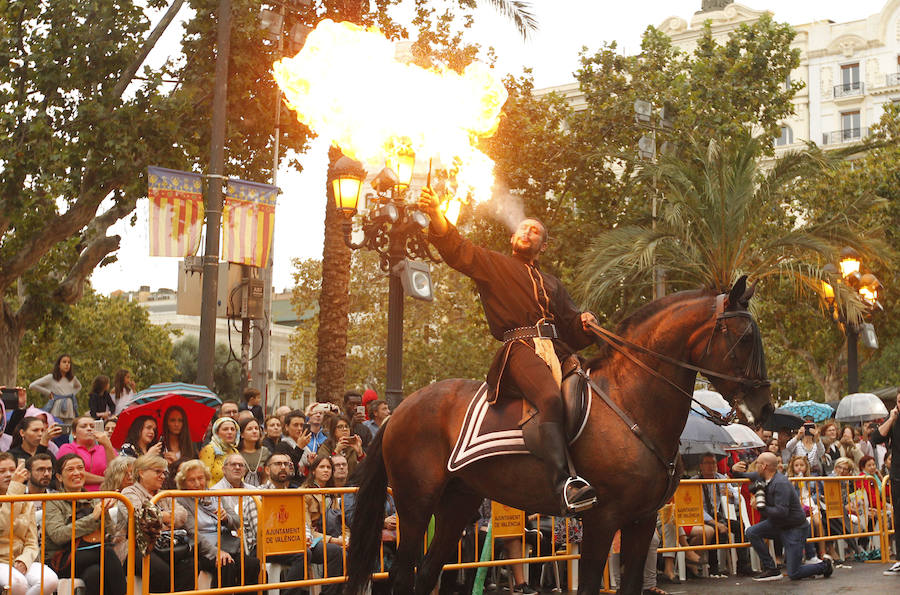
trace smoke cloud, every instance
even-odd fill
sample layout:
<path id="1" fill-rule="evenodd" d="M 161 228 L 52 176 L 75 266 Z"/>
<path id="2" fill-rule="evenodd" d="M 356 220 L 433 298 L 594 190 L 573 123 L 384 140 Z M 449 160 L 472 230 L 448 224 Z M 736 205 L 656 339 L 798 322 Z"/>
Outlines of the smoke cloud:
<path id="1" fill-rule="evenodd" d="M 510 233 L 514 233 L 520 222 L 526 218 L 524 210 L 524 206 L 521 198 L 509 192 L 508 188 L 504 185 L 496 184 L 493 190 L 492 196 L 490 200 L 482 204 L 478 209 L 479 213 L 489 216 L 506 226 Z"/>

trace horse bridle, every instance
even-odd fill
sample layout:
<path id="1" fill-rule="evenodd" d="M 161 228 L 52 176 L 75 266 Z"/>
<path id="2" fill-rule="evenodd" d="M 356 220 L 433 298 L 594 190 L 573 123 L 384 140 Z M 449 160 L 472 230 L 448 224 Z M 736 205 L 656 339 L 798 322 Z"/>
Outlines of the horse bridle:
<path id="1" fill-rule="evenodd" d="M 700 415 L 719 425 L 726 425 L 734 420 L 737 414 L 735 407 L 725 416 L 695 399 L 692 392 L 687 391 L 673 381 L 639 359 L 627 349 L 637 351 L 678 367 L 696 372 L 708 377 L 713 377 L 738 384 L 742 388 L 732 397 L 736 404 L 750 391 L 769 386 L 770 382 L 765 378 L 764 369 L 761 365 L 762 360 L 761 345 L 753 347 L 759 352 L 752 354 L 758 362 L 759 370 L 752 370 L 753 356 L 743 374 L 726 374 L 688 363 L 657 352 L 635 343 L 592 322 L 587 322 L 588 327 L 612 348 L 653 376 L 669 384 L 702 408 L 705 413 Z M 724 333 L 728 342 L 728 331 L 724 321 L 729 318 L 738 317 L 747 317 L 752 322 L 733 343 L 729 343 L 726 357 L 734 358 L 734 351 L 741 339 L 749 332 L 756 331 L 758 340 L 758 329 L 750 312 L 745 310 L 724 311 L 726 295 L 721 293 L 716 299 L 716 308 L 714 325 L 705 350 L 708 355 L 714 336 L 720 330 Z M 751 378 L 750 374 L 763 372 L 763 377 Z"/>

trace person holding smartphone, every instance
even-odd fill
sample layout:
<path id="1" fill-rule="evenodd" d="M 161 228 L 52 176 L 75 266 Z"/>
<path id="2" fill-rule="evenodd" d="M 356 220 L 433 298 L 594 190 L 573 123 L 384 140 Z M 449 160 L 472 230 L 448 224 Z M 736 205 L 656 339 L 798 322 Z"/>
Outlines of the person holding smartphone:
<path id="1" fill-rule="evenodd" d="M 893 517 L 895 524 L 900 517 L 900 461 L 898 457 L 900 453 L 900 423 L 898 419 L 900 415 L 900 388 L 896 396 L 896 405 L 891 410 L 886 420 L 869 436 L 873 445 L 883 444 L 887 447 L 891 460 L 889 474 L 891 494 L 893 495 Z M 883 575 L 900 577 L 900 562 L 896 562 Z M 900 554 L 900 530 L 896 530 L 894 535 L 896 551 Z"/>
<path id="2" fill-rule="evenodd" d="M 62 434 L 62 428 L 54 423 L 47 427 L 45 419 L 38 417 L 25 417 L 19 425 L 8 452 L 17 459 L 27 459 L 37 454 L 46 454 L 54 458 L 49 448 L 50 440 Z"/>
<path id="3" fill-rule="evenodd" d="M 823 460 L 826 450 L 819 436 L 819 430 L 815 423 L 811 422 L 807 422 L 798 430 L 796 436 L 787 442 L 782 452 L 782 460 L 786 464 L 795 456 L 805 456 L 809 462 L 811 475 L 815 475 L 819 476 L 823 475 Z"/>
<path id="4" fill-rule="evenodd" d="M 330 426 L 328 432 L 329 438 L 318 448 L 317 457 L 326 457 L 334 455 L 339 455 L 345 457 L 348 467 L 348 473 L 352 474 L 359 463 L 365 456 L 360 436 L 351 433 L 351 421 L 345 416 L 329 416 Z"/>

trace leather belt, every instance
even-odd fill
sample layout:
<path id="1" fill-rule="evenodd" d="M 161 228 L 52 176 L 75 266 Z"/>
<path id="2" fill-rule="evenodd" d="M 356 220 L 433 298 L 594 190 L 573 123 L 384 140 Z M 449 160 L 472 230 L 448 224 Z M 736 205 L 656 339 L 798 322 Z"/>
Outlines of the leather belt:
<path id="1" fill-rule="evenodd" d="M 521 327 L 515 328 L 504 332 L 503 337 L 503 342 L 508 343 L 516 340 L 542 337 L 556 340 L 559 336 L 555 325 L 551 323 L 540 323 L 533 326 Z"/>

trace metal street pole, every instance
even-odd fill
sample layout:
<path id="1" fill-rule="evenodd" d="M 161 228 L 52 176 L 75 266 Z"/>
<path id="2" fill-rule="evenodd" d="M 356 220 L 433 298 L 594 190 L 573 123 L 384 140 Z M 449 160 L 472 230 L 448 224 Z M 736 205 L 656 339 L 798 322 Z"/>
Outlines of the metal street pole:
<path id="1" fill-rule="evenodd" d="M 205 207 L 207 220 L 205 250 L 203 261 L 202 294 L 197 383 L 214 389 L 214 364 L 216 324 L 219 240 L 223 197 L 224 171 L 224 154 L 227 87 L 232 5 L 230 0 L 220 0 L 217 13 L 217 49 L 213 103 L 210 159 L 207 177 L 207 194 Z"/>
<path id="2" fill-rule="evenodd" d="M 399 274 L 393 270 L 400 259 L 392 258 L 389 282 L 388 331 L 387 346 L 387 370 L 385 394 L 385 398 L 392 411 L 400 404 L 403 398 L 402 372 L 403 342 L 404 292 Z"/>
<path id="3" fill-rule="evenodd" d="M 848 380 L 848 394 L 859 392 L 858 369 L 858 343 L 859 329 L 857 325 L 849 322 L 846 326 L 847 344 Z"/>

